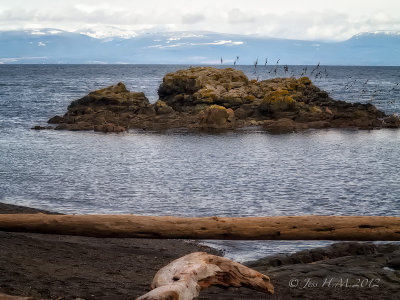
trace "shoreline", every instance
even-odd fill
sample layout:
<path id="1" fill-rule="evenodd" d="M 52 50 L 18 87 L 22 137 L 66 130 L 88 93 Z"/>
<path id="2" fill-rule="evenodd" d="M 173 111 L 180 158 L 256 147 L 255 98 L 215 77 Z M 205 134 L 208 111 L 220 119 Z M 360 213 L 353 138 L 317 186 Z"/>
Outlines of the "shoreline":
<path id="1" fill-rule="evenodd" d="M 71 236 L 0 232 L 0 269 L 3 275 L 0 279 L 0 292 L 12 295 L 29 296 L 41 299 L 131 299 L 141 295 L 148 291 L 152 279 L 158 269 L 177 258 L 194 251 L 203 251 L 219 255 L 216 250 L 196 243 L 179 240 L 126 239 L 116 238 L 94 238 Z M 319 299 L 322 295 L 327 299 L 400 299 L 400 246 L 388 243 L 383 244 L 361 243 L 337 243 L 327 247 L 300 251 L 290 255 L 281 254 L 268 257 L 245 264 L 269 276 L 276 289 L 275 295 L 268 295 L 243 288 L 222 289 L 215 287 L 201 292 L 199 299 Z M 0 213 L 52 213 L 48 211 L 0 203 Z M 378 285 L 378 287 L 345 287 L 346 280 L 348 285 L 352 286 L 367 280 L 369 285 Z M 332 278 L 331 286 L 323 282 Z M 337 287 L 342 279 L 342 286 Z"/>

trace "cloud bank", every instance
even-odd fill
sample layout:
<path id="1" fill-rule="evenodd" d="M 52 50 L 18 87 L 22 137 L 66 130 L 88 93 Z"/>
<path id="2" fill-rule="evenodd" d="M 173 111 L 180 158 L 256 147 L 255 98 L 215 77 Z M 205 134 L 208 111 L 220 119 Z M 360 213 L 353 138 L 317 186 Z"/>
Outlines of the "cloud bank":
<path id="1" fill-rule="evenodd" d="M 243 1 L 229 0 L 194 2 L 175 0 L 163 2 L 153 0 L 141 1 L 131 1 L 115 0 L 111 2 L 102 0 L 94 1 L 90 0 L 52 1 L 47 0 L 29 1 L 16 0 L 12 1 L 0 1 L 0 30 L 10 30 L 52 28 L 86 33 L 98 37 L 116 36 L 128 37 L 145 32 L 188 31 L 209 31 L 235 34 L 252 35 L 309 40 L 344 40 L 360 32 L 382 30 L 400 30 L 400 1 L 394 0 L 368 1 L 324 1 L 308 0 L 300 1 L 282 0 L 278 2 L 247 0 L 244 6 Z"/>

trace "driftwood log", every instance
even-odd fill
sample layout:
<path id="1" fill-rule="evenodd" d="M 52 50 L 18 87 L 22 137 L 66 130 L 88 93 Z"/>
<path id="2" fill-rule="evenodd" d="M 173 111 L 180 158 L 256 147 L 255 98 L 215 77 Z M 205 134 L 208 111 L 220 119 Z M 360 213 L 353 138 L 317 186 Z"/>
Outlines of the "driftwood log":
<path id="1" fill-rule="evenodd" d="M 245 287 L 270 294 L 274 294 L 274 288 L 270 281 L 269 277 L 245 266 L 241 264 L 222 257 L 216 256 L 203 252 L 195 252 L 175 260 L 157 272 L 151 284 L 151 291 L 135 300 L 190 300 L 198 296 L 200 291 L 211 286 L 228 287 Z"/>
<path id="2" fill-rule="evenodd" d="M 400 240 L 400 217 L 368 216 L 293 216 L 233 218 L 221 217 L 187 218 L 164 216 L 107 215 L 56 215 L 34 214 L 2 214 L 0 218 L 0 231 L 7 231 L 31 232 L 53 234 L 75 235 L 99 237 L 161 238 L 206 239 L 270 240 L 353 240 L 364 241 L 369 240 L 396 241 Z"/>

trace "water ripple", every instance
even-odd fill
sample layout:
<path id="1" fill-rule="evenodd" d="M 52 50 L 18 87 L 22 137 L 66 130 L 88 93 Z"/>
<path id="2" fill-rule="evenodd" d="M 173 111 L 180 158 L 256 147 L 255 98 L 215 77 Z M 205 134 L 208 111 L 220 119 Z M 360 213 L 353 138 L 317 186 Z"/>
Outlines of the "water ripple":
<path id="1" fill-rule="evenodd" d="M 52 115 L 63 113 L 71 100 L 81 97 L 93 89 L 123 81 L 131 88 L 144 91 L 152 101 L 156 100 L 156 90 L 162 75 L 181 67 L 173 66 L 0 66 L 0 201 L 69 213 L 129 213 L 145 215 L 212 216 L 267 216 L 312 214 L 335 215 L 400 215 L 400 155 L 400 132 L 396 130 L 365 131 L 323 130 L 276 136 L 262 133 L 241 133 L 216 135 L 198 134 L 163 134 L 131 132 L 117 135 L 86 132 L 32 131 L 30 127 L 46 120 Z M 338 98 L 355 101 L 355 91 L 344 92 L 340 88 L 346 81 L 348 76 L 355 76 L 360 84 L 373 76 L 369 82 L 372 93 L 379 86 L 379 104 L 387 111 L 400 111 L 398 104 L 388 103 L 393 91 L 387 91 L 399 78 L 399 68 L 370 69 L 330 67 L 331 81 L 318 79 L 320 84 Z M 214 242 L 217 246 L 229 248 L 231 257 L 248 259 L 247 252 L 255 258 L 270 252 L 311 246 L 309 242 L 273 242 L 254 244 Z M 253 76 L 249 67 L 246 72 Z"/>

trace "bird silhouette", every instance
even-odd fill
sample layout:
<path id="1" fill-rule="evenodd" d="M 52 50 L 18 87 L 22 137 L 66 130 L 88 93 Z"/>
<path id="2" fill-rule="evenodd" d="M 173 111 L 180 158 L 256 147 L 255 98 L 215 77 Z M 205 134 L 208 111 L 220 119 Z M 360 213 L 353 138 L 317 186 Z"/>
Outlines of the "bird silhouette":
<path id="1" fill-rule="evenodd" d="M 289 71 L 288 67 L 286 64 L 284 67 L 285 74 Z"/>
<path id="2" fill-rule="evenodd" d="M 257 58 L 254 64 L 255 69 L 256 68 L 258 64 L 258 58 Z"/>
<path id="3" fill-rule="evenodd" d="M 222 56 L 220 60 L 222 66 L 223 63 L 223 59 Z"/>

